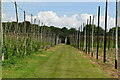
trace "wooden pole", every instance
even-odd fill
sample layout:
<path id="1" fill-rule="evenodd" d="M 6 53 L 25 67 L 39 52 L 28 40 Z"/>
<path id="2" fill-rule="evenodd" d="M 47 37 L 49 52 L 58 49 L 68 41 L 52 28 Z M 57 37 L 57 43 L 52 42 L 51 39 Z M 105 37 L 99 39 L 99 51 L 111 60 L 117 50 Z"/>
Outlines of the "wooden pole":
<path id="1" fill-rule="evenodd" d="M 50 47 L 52 47 L 52 32 L 49 28 L 50 32 Z"/>
<path id="2" fill-rule="evenodd" d="M 81 24 L 80 31 L 80 35 L 79 33 L 80 37 L 79 41 L 80 39 L 80 50 L 82 50 L 82 33 L 81 35 L 82 30 L 82 26 Z"/>
<path id="3" fill-rule="evenodd" d="M 0 60 L 4 61 L 2 60 L 4 60 L 4 54 L 3 56 L 4 52 L 2 52 L 3 44 L 3 33 L 2 20 L 2 12 L 1 8 L 2 6 L 1 1 L 3 0 L 0 0 L 0 39 L 1 43 L 0 48 L 1 49 L 0 52 Z"/>
<path id="4" fill-rule="evenodd" d="M 112 36 L 112 48 L 114 48 L 114 40 L 115 42 L 114 37 L 114 31 L 113 29 Z"/>
<path id="5" fill-rule="evenodd" d="M 24 37 L 24 41 L 25 53 L 24 52 L 25 56 L 27 54 L 26 51 L 26 46 L 27 48 L 26 43 L 26 36 L 27 38 L 26 33 L 26 12 L 24 10 L 24 35 L 23 33 Z"/>
<path id="6" fill-rule="evenodd" d="M 109 31 L 108 36 L 108 49 L 109 51 L 111 44 L 110 46 L 111 42 L 110 44 L 111 40 L 111 35 Z"/>
<path id="7" fill-rule="evenodd" d="M 80 27 L 80 35 L 79 33 L 80 37 L 79 41 L 80 39 L 80 50 L 82 50 L 82 33 L 81 35 L 82 29 L 82 24 Z"/>
<path id="8" fill-rule="evenodd" d="M 99 46 L 99 29 L 100 17 L 100 5 L 98 8 L 98 21 L 97 34 L 97 48 L 96 59 L 98 59 Z"/>
<path id="9" fill-rule="evenodd" d="M 33 15 L 31 13 L 31 24 L 33 24 Z"/>
<path id="10" fill-rule="evenodd" d="M 79 26 L 77 34 L 77 39 L 78 43 L 77 46 L 78 44 L 78 49 L 80 49 L 80 28 Z"/>
<path id="11" fill-rule="evenodd" d="M 79 27 L 79 49 L 81 49 L 81 27 Z M 82 25 L 81 24 L 81 26 L 82 26 Z"/>
<path id="12" fill-rule="evenodd" d="M 17 7 L 17 3 L 15 1 L 15 5 L 16 15 L 16 19 L 18 25 L 18 12 Z M 16 31 L 18 30 L 18 26 L 17 24 Z"/>
<path id="13" fill-rule="evenodd" d="M 110 42 L 111 42 L 111 35 L 109 31 L 109 34 L 108 34 L 108 50 L 110 50 L 111 45 L 110 45 L 111 43 Z M 110 31 L 110 30 L 109 30 Z"/>
<path id="14" fill-rule="evenodd" d="M 88 52 L 87 48 L 88 50 L 88 45 L 87 47 L 88 43 L 87 45 L 88 41 L 88 31 L 87 33 L 88 29 L 87 30 L 88 26 L 88 18 L 87 20 L 86 31 L 86 54 Z"/>
<path id="15" fill-rule="evenodd" d="M 80 39 L 81 45 L 80 43 L 81 49 L 82 51 L 83 49 L 83 42 L 82 37 L 83 39 L 82 34 L 82 29 L 83 25 L 81 25 L 81 30 L 80 35 Z"/>
<path id="16" fill-rule="evenodd" d="M 40 29 L 40 19 L 38 22 L 38 39 L 39 41 L 39 37 Z"/>
<path id="17" fill-rule="evenodd" d="M 85 52 L 86 44 L 86 28 L 83 22 L 84 30 L 85 30 L 84 33 L 84 50 Z"/>
<path id="18" fill-rule="evenodd" d="M 34 19 L 34 31 L 33 31 L 35 39 L 36 39 L 36 24 L 35 26 L 36 22 L 36 19 Z"/>
<path id="19" fill-rule="evenodd" d="M 105 26 L 104 39 L 104 50 L 103 61 L 105 64 L 106 60 L 106 47 L 107 37 L 107 33 L 106 35 L 107 31 L 107 10 L 108 4 L 108 0 L 106 0 L 106 5 L 105 18 Z"/>
<path id="20" fill-rule="evenodd" d="M 67 35 L 65 39 L 65 43 L 67 46 Z"/>
<path id="21" fill-rule="evenodd" d="M 94 44 L 94 16 L 93 14 L 92 26 L 92 55 L 90 56 L 94 57 L 93 56 Z"/>
<path id="22" fill-rule="evenodd" d="M 48 40 L 49 44 L 49 49 L 51 46 L 51 33 L 50 28 L 48 28 L 49 32 L 48 30 L 49 33 L 48 34 L 49 40 L 48 38 L 49 42 Z"/>
<path id="23" fill-rule="evenodd" d="M 116 23 L 115 24 L 116 28 L 116 32 L 115 45 L 116 43 L 115 48 L 115 69 L 117 69 L 118 61 L 118 0 L 116 0 Z"/>
<path id="24" fill-rule="evenodd" d="M 82 51 L 84 51 L 84 24 L 83 22 L 82 29 Z"/>
<path id="25" fill-rule="evenodd" d="M 38 26 L 37 30 L 38 28 L 37 33 L 37 42 L 39 42 L 39 38 L 40 30 L 40 19 L 38 22 Z M 37 50 L 39 48 L 39 44 L 37 44 Z"/>
<path id="26" fill-rule="evenodd" d="M 1 1 L 3 0 L 0 0 L 0 43 L 1 41 L 0 48 L 0 62 L 1 60 L 0 64 L 1 62 L 0 67 L 0 80 L 2 80 L 2 57 L 3 51 L 2 53 L 3 47 L 3 34 L 2 21 L 2 13 L 1 6 L 2 8 Z M 4 54 L 3 57 L 4 59 Z"/>
<path id="27" fill-rule="evenodd" d="M 54 45 L 56 45 L 56 34 L 54 32 Z"/>
<path id="28" fill-rule="evenodd" d="M 90 32 L 91 20 L 91 15 L 90 18 L 89 28 L 88 31 L 89 29 L 88 35 L 89 33 L 89 41 L 88 50 L 88 54 L 90 54 L 90 43 L 91 41 L 90 36 Z"/>
<path id="29" fill-rule="evenodd" d="M 16 39 L 17 50 L 16 48 L 17 52 L 17 56 L 18 54 L 18 12 L 17 7 L 17 3 L 15 1 L 15 5 L 16 17 L 16 21 L 17 21 L 15 33 L 16 33 L 16 37 L 17 41 Z"/>
<path id="30" fill-rule="evenodd" d="M 42 21 L 41 30 L 41 44 L 42 42 L 41 47 L 42 49 L 44 47 L 43 40 L 43 35 L 44 37 L 43 32 L 44 32 L 43 29 L 44 31 L 43 23 Z"/>
<path id="31" fill-rule="evenodd" d="M 57 36 L 57 44 L 59 44 L 59 36 Z"/>
<path id="32" fill-rule="evenodd" d="M 41 41 L 42 43 L 43 33 L 43 24 L 42 22 L 41 31 Z"/>
<path id="33" fill-rule="evenodd" d="M 36 35 L 38 35 L 37 32 L 38 34 L 38 29 L 37 31 L 38 27 L 37 28 L 36 23 L 37 19 L 34 19 L 34 30 L 33 34 L 34 32 L 35 42 L 38 38 L 38 36 Z M 37 44 L 35 44 L 36 49 L 37 48 Z"/>
<path id="34" fill-rule="evenodd" d="M 32 38 L 33 33 L 32 35 L 33 29 L 32 27 L 33 23 L 33 15 L 31 13 L 31 26 L 30 30 L 31 34 L 30 32 L 31 36 L 31 52 L 33 49 L 32 43 L 33 45 Z"/>

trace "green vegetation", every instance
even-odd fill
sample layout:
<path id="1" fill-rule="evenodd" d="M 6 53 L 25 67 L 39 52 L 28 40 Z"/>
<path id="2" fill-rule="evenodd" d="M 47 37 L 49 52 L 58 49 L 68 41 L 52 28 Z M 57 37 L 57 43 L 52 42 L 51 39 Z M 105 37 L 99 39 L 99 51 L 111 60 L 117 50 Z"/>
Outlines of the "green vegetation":
<path id="1" fill-rule="evenodd" d="M 16 60 L 14 65 L 8 64 L 3 66 L 3 78 L 109 78 L 109 77 L 106 72 L 103 71 L 99 66 L 95 64 L 91 61 L 85 57 L 84 57 L 85 55 L 81 53 L 76 49 L 70 46 L 62 44 L 56 46 L 52 48 L 51 48 L 46 51 L 41 51 L 34 53 L 36 54 L 31 54 L 31 55 L 24 58 L 16 59 Z"/>
<path id="2" fill-rule="evenodd" d="M 111 75 L 116 77 L 117 71 L 117 70 L 113 69 L 112 68 L 109 72 L 108 70 L 103 71 L 100 66 L 102 65 L 102 66 L 106 67 L 113 68 L 114 64 L 115 64 L 116 69 L 117 69 L 117 38 L 115 39 L 117 36 L 115 30 L 117 31 L 115 27 L 110 29 L 106 35 L 106 27 L 105 30 L 100 27 L 99 28 L 95 25 L 91 25 L 91 15 L 90 18 L 90 25 L 87 18 L 87 25 L 82 26 L 77 29 L 73 28 L 69 29 L 64 26 L 63 28 L 59 28 L 54 26 L 48 26 L 44 25 L 41 21 L 36 18 L 31 13 L 31 22 L 27 21 L 26 15 L 26 11 L 22 11 L 24 12 L 24 22 L 19 22 L 22 21 L 17 18 L 21 16 L 18 10 L 18 6 L 15 1 L 15 4 L 16 22 L 3 22 L 2 25 L 1 32 L 3 27 L 3 35 L 1 35 L 1 41 L 2 39 L 4 40 L 0 42 L 1 46 L 0 49 L 2 52 L 2 58 L 3 74 L 3 78 L 106 78 L 111 77 L 107 75 L 107 73 Z M 118 29 L 118 44 L 120 44 L 120 26 Z M 83 51 L 87 55 L 81 54 L 78 50 Z M 99 24 L 99 16 L 100 12 L 98 15 L 98 26 Z M 97 62 L 93 62 L 91 61 L 94 60 L 97 60 Z M 56 45 L 56 47 L 52 48 L 54 45 Z M 107 4 L 106 6 L 106 12 L 107 10 Z M 106 18 L 105 25 L 107 21 L 107 19 Z M 120 48 L 120 45 L 118 45 L 118 48 Z M 116 52 L 115 49 L 115 45 L 116 47 Z M 99 9 L 100 11 L 100 7 L 99 5 Z M 94 27 L 94 31 L 92 31 L 93 29 Z M 116 53 L 116 57 L 115 59 L 115 55 Z M 91 60 L 88 59 L 91 58 Z M 116 17 L 117 19 L 117 14 Z M 65 44 L 60 44 L 63 43 Z M 96 64 L 98 63 L 99 65 Z"/>
<path id="3" fill-rule="evenodd" d="M 49 27 L 45 25 L 39 26 L 35 24 L 31 24 L 31 23 L 27 21 L 18 24 L 18 31 L 16 31 L 16 27 L 17 23 L 15 22 L 7 22 L 3 23 L 4 38 L 2 39 L 4 40 L 3 43 L 4 44 L 3 47 L 4 59 L 3 65 L 7 63 L 15 64 L 14 63 L 14 58 L 25 58 L 23 57 L 28 56 L 40 50 L 41 49 L 47 49 L 59 43 L 65 43 L 66 36 L 67 38 L 67 44 L 71 45 L 75 47 L 79 46 L 78 45 L 77 40 L 77 33 L 80 32 L 80 47 L 83 48 L 84 44 L 84 40 L 85 30 L 86 28 L 87 33 L 86 33 L 88 36 L 88 32 L 92 33 L 92 25 L 86 25 L 83 29 L 83 31 L 79 31 L 74 28 L 69 29 L 65 28 L 67 27 L 59 28 L 52 26 Z M 112 53 L 114 51 L 115 43 L 115 37 L 114 39 L 115 33 L 115 28 L 111 28 L 107 34 L 107 44 L 108 50 L 111 49 L 112 49 Z M 104 31 L 101 27 L 99 32 L 100 36 L 99 41 L 100 39 L 99 47 L 102 49 L 104 47 L 104 43 L 103 39 Z M 94 49 L 97 50 L 95 49 L 96 45 L 96 35 L 97 28 L 94 24 Z M 113 55 L 112 57 L 114 60 L 114 54 L 111 55 Z M 90 48 L 92 45 L 90 42 Z M 100 55 L 102 55 L 103 52 L 102 51 Z M 119 31 L 120 33 L 120 29 L 119 27 Z M 26 24 L 26 25 L 23 24 L 27 23 Z M 120 45 L 120 40 L 119 43 Z M 91 34 L 89 35 L 91 36 Z M 90 39 L 91 42 L 91 38 Z M 95 50 L 94 52 L 96 52 Z"/>
<path id="4" fill-rule="evenodd" d="M 4 66 L 4 63 L 9 63 L 14 64 L 14 58 L 23 58 L 23 57 L 31 55 L 31 53 L 35 53 L 36 52 L 40 49 L 48 49 L 49 47 L 54 45 L 55 44 L 54 42 L 54 38 L 53 34 L 49 31 L 48 27 L 44 26 L 40 27 L 40 26 L 34 24 L 30 24 L 30 22 L 26 22 L 28 21 L 21 23 L 18 24 L 18 30 L 16 27 L 17 23 L 15 22 L 9 22 L 3 23 L 3 29 L 4 33 L 3 40 L 3 56 L 4 60 L 3 64 Z M 23 24 L 27 23 L 26 24 L 26 25 Z M 41 32 L 41 28 L 42 30 L 42 32 Z M 44 34 L 40 34 L 42 33 L 43 33 Z M 41 37 L 42 35 L 42 39 Z M 51 37 L 51 41 L 50 39 Z"/>

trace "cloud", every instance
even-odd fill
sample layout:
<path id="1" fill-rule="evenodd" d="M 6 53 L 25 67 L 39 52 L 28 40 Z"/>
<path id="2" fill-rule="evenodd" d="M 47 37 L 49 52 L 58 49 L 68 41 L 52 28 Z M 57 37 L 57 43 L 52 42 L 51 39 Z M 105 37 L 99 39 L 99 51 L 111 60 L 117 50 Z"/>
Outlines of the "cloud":
<path id="1" fill-rule="evenodd" d="M 61 16 L 61 17 L 56 14 L 55 12 L 51 11 L 48 11 L 44 12 L 40 12 L 37 14 L 38 15 L 33 17 L 38 19 L 36 20 L 39 20 L 45 24 L 45 25 L 54 26 L 61 27 L 65 27 L 69 28 L 74 27 L 75 28 L 80 26 L 81 22 L 78 20 L 79 16 L 78 14 L 75 14 L 70 17 L 69 17 L 66 15 Z M 30 16 L 27 16 L 27 20 L 30 21 L 31 17 L 30 19 Z"/>
<path id="2" fill-rule="evenodd" d="M 15 17 L 11 17 L 13 16 L 6 14 L 8 13 L 2 13 L 2 21 L 5 22 L 16 21 Z"/>
<path id="3" fill-rule="evenodd" d="M 71 16 L 64 15 L 62 16 L 58 16 L 55 12 L 51 11 L 43 11 L 45 12 L 40 12 L 35 16 L 33 16 L 34 20 L 36 17 L 37 21 L 40 20 L 41 22 L 42 24 L 42 22 L 46 25 L 50 26 L 54 26 L 62 28 L 63 27 L 72 28 L 76 28 L 80 27 L 84 22 L 86 24 L 87 23 L 87 19 L 90 19 L 90 15 L 93 19 L 93 14 L 86 14 L 88 13 L 84 14 L 75 14 Z M 3 22 L 10 21 L 8 22 L 12 21 L 16 21 L 15 17 L 11 17 L 10 15 L 8 16 L 5 12 L 2 16 L 2 20 Z M 109 29 L 115 26 L 115 18 L 108 16 L 108 29 Z M 100 25 L 104 30 L 105 24 L 105 16 L 101 16 L 100 19 Z M 95 25 L 98 25 L 98 16 L 95 16 L 95 23 L 94 21 Z M 28 16 L 27 14 L 26 19 L 27 21 L 31 21 L 31 16 Z M 19 22 L 21 22 L 20 19 Z"/>
<path id="4" fill-rule="evenodd" d="M 85 20 L 90 19 L 90 16 L 94 17 L 93 16 L 93 14 L 75 14 L 71 16 L 64 15 L 62 16 L 58 16 L 55 12 L 51 11 L 47 11 L 43 12 L 39 12 L 36 16 L 34 16 L 35 19 L 36 17 L 38 21 L 39 20 L 45 24 L 45 25 L 52 26 L 56 26 L 61 28 L 62 27 L 72 28 L 70 27 L 74 28 L 77 28 L 81 26 L 82 24 L 88 22 Z M 110 29 L 110 28 L 115 26 L 115 18 L 108 16 L 108 29 Z M 101 16 L 100 19 L 100 25 L 104 30 L 105 22 L 105 16 Z M 97 26 L 98 20 L 98 16 L 95 16 L 95 23 Z M 27 16 L 27 19 L 29 22 L 31 18 L 29 17 L 31 16 Z"/>
<path id="5" fill-rule="evenodd" d="M 115 26 L 115 18 L 108 16 L 108 17 L 107 20 L 108 18 L 107 24 L 108 22 L 107 29 L 109 29 Z M 89 17 L 91 16 L 93 20 L 93 14 L 81 14 L 81 18 L 82 22 L 88 23 L 87 22 L 86 20 L 91 18 Z M 104 30 L 105 24 L 105 16 L 100 16 L 100 25 Z M 94 23 L 97 27 L 98 23 L 98 16 L 95 16 L 94 21 Z"/>

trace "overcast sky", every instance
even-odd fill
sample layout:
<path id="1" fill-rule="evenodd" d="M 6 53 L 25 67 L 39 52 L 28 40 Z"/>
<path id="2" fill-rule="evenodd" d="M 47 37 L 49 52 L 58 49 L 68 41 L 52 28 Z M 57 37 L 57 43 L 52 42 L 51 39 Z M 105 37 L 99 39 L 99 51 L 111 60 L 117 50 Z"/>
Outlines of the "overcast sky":
<path id="1" fill-rule="evenodd" d="M 101 20 L 100 25 L 104 30 L 104 24 L 105 18 L 104 13 L 105 15 L 105 2 L 79 2 L 83 0 L 78 0 L 80 1 L 78 2 L 74 2 L 70 3 L 70 0 L 63 0 L 67 2 L 52 2 L 46 3 L 45 0 L 43 1 L 45 2 L 35 2 L 39 0 L 34 0 L 34 2 L 30 2 L 30 0 L 15 0 L 18 1 L 28 1 L 31 3 L 25 2 L 19 2 L 17 3 L 19 7 L 18 9 L 19 17 L 19 21 L 23 21 L 23 11 L 21 11 L 24 10 L 28 13 L 26 13 L 27 17 L 27 19 L 29 22 L 31 18 L 30 16 L 31 12 L 34 16 L 34 18 L 36 18 L 45 24 L 51 26 L 63 27 L 72 28 L 70 27 L 76 28 L 80 27 L 83 23 L 86 23 L 86 19 L 89 19 L 90 16 L 95 15 L 95 23 L 97 26 L 97 12 L 98 6 L 101 6 Z M 15 21 L 15 13 L 14 4 L 10 2 L 11 3 L 3 3 L 2 9 L 3 15 L 3 21 Z M 115 26 L 115 2 L 109 2 L 108 5 L 108 29 L 113 28 L 111 27 Z M 3 1 L 7 1 L 9 0 L 5 0 Z M 84 0 L 84 1 L 88 1 L 86 0 Z M 53 0 L 48 0 L 51 1 Z M 94 1 L 96 0 L 92 0 Z M 22 8 L 22 10 L 20 9 Z"/>

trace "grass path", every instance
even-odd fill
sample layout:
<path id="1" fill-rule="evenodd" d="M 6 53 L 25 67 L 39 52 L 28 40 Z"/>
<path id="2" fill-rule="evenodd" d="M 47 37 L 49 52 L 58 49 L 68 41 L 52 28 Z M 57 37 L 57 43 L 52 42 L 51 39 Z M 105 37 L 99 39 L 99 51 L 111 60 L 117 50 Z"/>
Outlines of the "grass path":
<path id="1" fill-rule="evenodd" d="M 31 54 L 33 55 L 27 57 L 23 59 L 20 59 L 16 60 L 16 64 L 10 67 L 6 66 L 3 67 L 3 78 L 106 78 L 108 77 L 106 73 L 97 65 L 96 64 L 92 64 L 92 62 L 88 59 L 84 57 L 84 54 L 82 54 L 76 49 L 70 46 L 62 44 L 60 44 L 46 51 L 39 52 L 35 54 Z"/>

